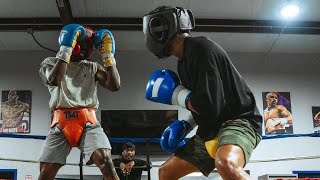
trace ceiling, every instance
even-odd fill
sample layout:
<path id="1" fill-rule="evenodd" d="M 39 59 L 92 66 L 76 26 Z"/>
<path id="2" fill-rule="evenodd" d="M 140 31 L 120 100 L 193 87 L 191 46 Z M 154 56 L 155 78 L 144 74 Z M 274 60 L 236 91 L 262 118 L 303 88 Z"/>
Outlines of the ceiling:
<path id="1" fill-rule="evenodd" d="M 116 41 L 116 49 L 120 51 L 137 50 L 145 50 L 144 40 L 144 36 L 142 32 L 142 18 L 145 13 L 161 5 L 180 6 L 192 10 L 196 19 L 196 27 L 191 34 L 193 36 L 202 35 L 207 36 L 217 42 L 229 52 L 297 53 L 318 53 L 320 45 L 320 12 L 318 9 L 320 6 L 320 0 L 295 0 L 301 6 L 300 15 L 293 21 L 286 21 L 282 20 L 279 14 L 279 10 L 288 0 L 112 0 L 10 0 L 0 0 L 0 50 L 44 50 L 35 41 L 32 36 L 43 46 L 55 50 L 59 49 L 57 41 L 60 29 L 67 22 L 73 21 L 80 24 L 92 26 L 95 29 L 106 28 L 110 29 L 115 37 Z"/>

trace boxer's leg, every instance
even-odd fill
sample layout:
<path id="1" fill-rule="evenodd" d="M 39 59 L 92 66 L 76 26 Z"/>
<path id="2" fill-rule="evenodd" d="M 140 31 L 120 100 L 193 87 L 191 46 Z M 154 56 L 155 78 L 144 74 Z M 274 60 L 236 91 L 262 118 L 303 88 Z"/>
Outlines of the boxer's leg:
<path id="1" fill-rule="evenodd" d="M 177 150 L 174 156 L 173 156 L 160 167 L 159 172 L 159 180 L 166 179 L 177 179 L 193 172 L 202 172 L 203 175 L 208 176 L 214 168 L 214 159 L 210 157 L 205 147 L 204 141 L 198 136 L 196 135 L 188 140 L 186 144 L 181 148 Z"/>
<path id="2" fill-rule="evenodd" d="M 237 119 L 235 120 L 231 120 L 224 123 L 223 124 L 218 136 L 219 138 L 219 146 L 216 153 L 215 160 L 215 165 L 219 173 L 223 179 L 228 180 L 246 179 L 250 179 L 250 175 L 245 172 L 244 167 L 249 161 L 253 149 L 257 146 L 261 139 L 261 136 L 255 131 L 247 119 Z"/>
<path id="3" fill-rule="evenodd" d="M 171 158 L 164 163 L 159 169 L 159 180 L 169 180 L 167 179 L 173 180 L 177 180 L 182 177 L 193 172 L 195 172 L 199 171 L 194 165 L 176 156 L 171 156 Z"/>
<path id="4" fill-rule="evenodd" d="M 83 152 L 84 156 L 84 162 L 88 165 L 92 164 L 92 163 L 96 164 L 102 173 L 105 179 L 119 179 L 115 170 L 111 157 L 111 146 L 109 141 L 106 135 L 101 127 L 99 123 L 95 124 L 87 123 L 81 139 L 79 148 Z"/>
<path id="5" fill-rule="evenodd" d="M 39 180 L 49 180 L 54 179 L 55 176 L 60 168 L 65 164 L 66 164 L 66 159 L 69 153 L 70 153 L 71 147 L 68 142 L 61 130 L 59 129 L 59 125 L 54 126 L 56 127 L 50 128 L 50 129 L 49 133 L 42 147 L 39 160 L 40 162 L 40 171 Z"/>
<path id="6" fill-rule="evenodd" d="M 216 154 L 216 158 L 215 165 L 221 177 L 225 180 L 235 180 L 250 179 L 250 176 L 244 171 L 243 167 L 244 167 L 246 163 L 245 158 L 243 151 L 240 147 L 236 145 L 228 144 L 229 145 L 224 145 L 219 147 Z"/>
<path id="7" fill-rule="evenodd" d="M 38 180 L 54 180 L 56 175 L 58 171 L 63 165 L 64 164 L 52 163 L 40 162 L 40 174 Z"/>
<path id="8" fill-rule="evenodd" d="M 119 178 L 117 174 L 111 158 L 111 150 L 109 149 L 104 149 L 100 148 L 100 149 L 95 150 L 91 157 L 91 159 L 93 162 L 93 163 L 97 165 L 103 175 L 103 177 L 107 180 L 119 180 Z"/>

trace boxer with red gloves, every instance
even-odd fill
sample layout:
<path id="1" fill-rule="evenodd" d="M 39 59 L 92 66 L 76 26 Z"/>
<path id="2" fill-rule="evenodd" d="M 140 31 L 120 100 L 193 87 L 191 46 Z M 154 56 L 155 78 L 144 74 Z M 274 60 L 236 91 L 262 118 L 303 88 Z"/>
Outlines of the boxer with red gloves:
<path id="1" fill-rule="evenodd" d="M 192 113 L 192 118 L 181 118 L 173 123 L 163 132 L 160 143 L 163 149 L 174 154 L 159 168 L 159 180 L 176 180 L 192 172 L 201 171 L 206 177 L 215 167 L 223 179 L 247 179 L 251 177 L 242 169 L 248 162 L 253 149 L 257 146 L 261 139 L 261 130 L 262 118 L 257 108 L 254 96 L 244 80 L 232 63 L 225 51 L 216 43 L 205 37 L 192 37 L 188 35 L 195 25 L 194 17 L 190 10 L 178 7 L 161 6 L 143 16 L 143 31 L 145 35 L 145 44 L 149 51 L 159 58 L 174 56 L 178 59 L 177 68 L 178 76 L 175 72 L 168 70 L 157 70 L 151 75 L 146 88 L 146 98 L 153 102 L 172 105 L 177 105 L 188 110 Z M 191 130 L 194 124 L 198 125 L 197 133 L 185 143 L 185 137 Z"/>
<path id="2" fill-rule="evenodd" d="M 50 108 L 53 113 L 53 119 L 49 133 L 43 145 L 40 157 L 40 171 L 39 180 L 53 180 L 61 167 L 66 163 L 66 159 L 70 151 L 73 147 L 77 147 L 83 155 L 85 164 L 96 164 L 103 175 L 104 179 L 113 180 L 119 180 L 111 158 L 111 145 L 100 124 L 97 120 L 95 112 L 98 108 L 99 104 L 97 93 L 97 82 L 103 87 L 111 91 L 117 91 L 120 87 L 120 79 L 114 60 L 112 65 L 105 68 L 98 63 L 90 61 L 90 58 L 94 45 L 98 47 L 109 47 L 104 50 L 103 53 L 107 53 L 114 55 L 114 39 L 112 34 L 103 34 L 95 32 L 91 29 L 78 24 L 68 24 L 62 28 L 59 38 L 60 50 L 55 57 L 48 57 L 41 63 L 39 73 L 45 86 L 47 86 L 51 96 L 49 103 Z M 105 58 L 102 54 L 103 63 Z"/>

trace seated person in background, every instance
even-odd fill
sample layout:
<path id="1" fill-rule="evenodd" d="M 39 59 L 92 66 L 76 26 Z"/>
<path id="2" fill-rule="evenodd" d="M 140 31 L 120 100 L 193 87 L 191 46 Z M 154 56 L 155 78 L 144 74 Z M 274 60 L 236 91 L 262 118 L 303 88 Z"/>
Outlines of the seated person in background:
<path id="1" fill-rule="evenodd" d="M 131 143 L 127 143 L 122 146 L 122 153 L 119 158 L 117 158 L 113 159 L 113 162 L 116 168 L 117 173 L 120 179 L 121 180 L 139 180 L 141 179 L 142 171 L 145 171 L 149 169 L 151 164 L 150 162 L 148 166 L 146 161 L 138 159 L 135 159 L 135 145 Z M 142 166 L 144 167 L 137 168 L 133 168 L 136 166 Z"/>
<path id="2" fill-rule="evenodd" d="M 287 132 L 285 128 L 286 125 L 292 126 L 293 122 L 292 114 L 288 111 L 286 107 L 282 105 L 278 105 L 278 96 L 275 92 L 271 92 L 266 95 L 267 108 L 264 111 L 264 118 L 266 125 L 266 134 L 286 134 Z"/>

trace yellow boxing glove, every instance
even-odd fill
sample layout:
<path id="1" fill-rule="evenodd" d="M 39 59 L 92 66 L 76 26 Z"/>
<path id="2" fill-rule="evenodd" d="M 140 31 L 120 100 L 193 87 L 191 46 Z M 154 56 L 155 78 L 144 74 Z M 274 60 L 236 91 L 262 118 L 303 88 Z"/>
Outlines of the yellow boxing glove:
<path id="1" fill-rule="evenodd" d="M 209 155 L 214 159 L 215 159 L 216 153 L 218 147 L 219 141 L 218 137 L 216 137 L 213 139 L 205 142 L 205 146 Z"/>
<path id="2" fill-rule="evenodd" d="M 94 33 L 94 45 L 97 50 L 102 56 L 104 64 L 105 67 L 116 66 L 116 62 L 114 57 L 115 49 L 115 42 L 112 34 L 109 30 L 105 29 L 102 29 Z"/>

